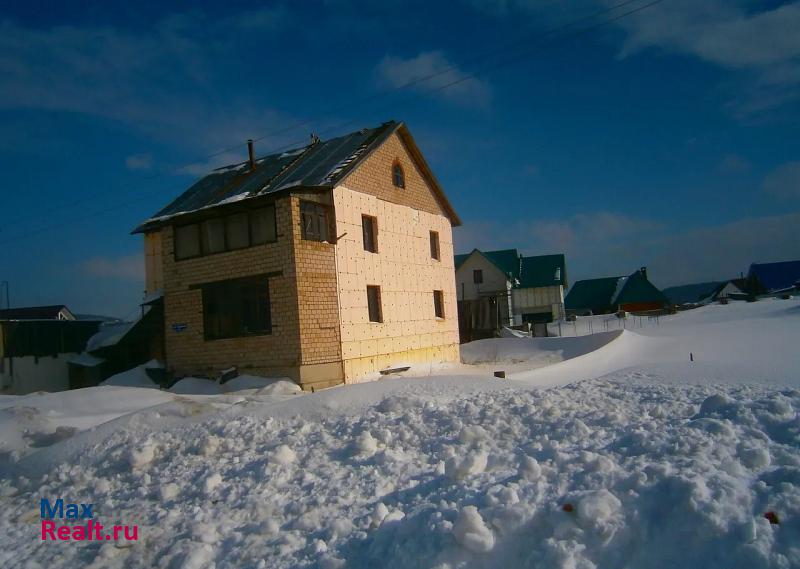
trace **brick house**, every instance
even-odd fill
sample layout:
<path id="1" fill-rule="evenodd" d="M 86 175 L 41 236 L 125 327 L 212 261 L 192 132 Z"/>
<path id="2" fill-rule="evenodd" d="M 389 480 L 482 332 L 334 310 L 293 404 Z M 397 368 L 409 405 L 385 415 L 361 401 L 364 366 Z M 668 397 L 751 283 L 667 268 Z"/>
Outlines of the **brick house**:
<path id="1" fill-rule="evenodd" d="M 315 137 L 307 147 L 255 159 L 251 142 L 249 161 L 213 171 L 133 231 L 144 234 L 147 295 L 164 294 L 166 366 L 175 374 L 215 374 L 232 365 L 249 374 L 290 376 L 305 389 L 358 381 L 378 371 L 409 363 L 459 360 L 452 229 L 461 223 L 404 123 L 394 121 L 323 142 Z"/>

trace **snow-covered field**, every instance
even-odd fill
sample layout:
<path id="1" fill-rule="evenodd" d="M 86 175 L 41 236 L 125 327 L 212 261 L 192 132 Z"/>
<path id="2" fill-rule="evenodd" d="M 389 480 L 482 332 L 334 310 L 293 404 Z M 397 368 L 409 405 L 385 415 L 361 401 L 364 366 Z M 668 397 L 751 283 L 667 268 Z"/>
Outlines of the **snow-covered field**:
<path id="1" fill-rule="evenodd" d="M 658 325 L 575 338 L 485 340 L 462 347 L 466 365 L 413 368 L 403 376 L 301 396 L 284 389 L 253 389 L 201 396 L 130 387 L 101 387 L 65 393 L 0 398 L 0 566 L 5 567 L 421 567 L 442 569 L 460 567 L 700 567 L 707 568 L 800 567 L 800 302 L 795 299 L 711 306 L 661 319 Z M 138 541 L 42 542 L 39 501 L 63 497 L 67 502 L 92 503 L 97 521 L 138 526 Z M 507 371 L 507 380 L 491 378 L 491 370 Z"/>

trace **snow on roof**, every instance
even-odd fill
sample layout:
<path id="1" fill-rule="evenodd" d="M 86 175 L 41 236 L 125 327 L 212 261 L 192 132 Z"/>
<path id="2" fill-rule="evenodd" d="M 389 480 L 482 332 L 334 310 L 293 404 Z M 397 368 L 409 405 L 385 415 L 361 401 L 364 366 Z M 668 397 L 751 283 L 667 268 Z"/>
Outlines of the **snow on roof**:
<path id="1" fill-rule="evenodd" d="M 95 367 L 105 362 L 106 360 L 102 358 L 97 357 L 85 352 L 75 356 L 68 361 L 68 363 L 78 365 L 84 367 Z"/>
<path id="2" fill-rule="evenodd" d="M 176 199 L 139 226 L 134 232 L 141 232 L 146 228 L 183 214 L 281 191 L 293 187 L 326 187 L 334 182 L 347 171 L 349 167 L 365 155 L 367 149 L 380 142 L 401 127 L 402 123 L 390 121 L 374 128 L 363 129 L 326 141 L 319 141 L 298 149 L 266 156 L 257 160 L 258 167 L 251 171 L 246 162 L 215 170 L 199 180 Z"/>

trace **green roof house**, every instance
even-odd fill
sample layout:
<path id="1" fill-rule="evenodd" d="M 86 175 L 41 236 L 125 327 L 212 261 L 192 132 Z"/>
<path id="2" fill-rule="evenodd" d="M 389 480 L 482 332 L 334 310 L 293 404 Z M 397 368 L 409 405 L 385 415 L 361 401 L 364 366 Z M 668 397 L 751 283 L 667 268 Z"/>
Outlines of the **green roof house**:
<path id="1" fill-rule="evenodd" d="M 643 267 L 630 275 L 583 280 L 575 282 L 565 300 L 565 307 L 568 312 L 579 314 L 604 314 L 622 310 L 633 312 L 661 309 L 668 305 L 669 301 L 663 293 L 648 280 L 646 268 Z"/>
<path id="2" fill-rule="evenodd" d="M 563 254 L 524 257 L 515 249 L 509 249 L 493 251 L 481 251 L 475 248 L 471 253 L 455 255 L 457 293 L 462 315 L 468 313 L 469 327 L 483 331 L 477 336 L 486 336 L 503 326 L 518 325 L 528 322 L 549 322 L 563 314 L 564 290 L 568 285 L 565 258 Z M 462 339 L 474 339 L 475 335 L 469 334 L 465 336 L 462 329 Z"/>

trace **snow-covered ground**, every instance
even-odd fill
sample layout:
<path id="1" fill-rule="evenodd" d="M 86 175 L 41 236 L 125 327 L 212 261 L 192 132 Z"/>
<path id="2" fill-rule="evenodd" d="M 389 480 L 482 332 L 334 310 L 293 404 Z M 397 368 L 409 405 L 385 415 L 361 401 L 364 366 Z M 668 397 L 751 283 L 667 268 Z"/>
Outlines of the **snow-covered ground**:
<path id="1" fill-rule="evenodd" d="M 0 459 L 0 567 L 426 567 L 637 567 L 800 567 L 800 302 L 795 299 L 709 306 L 661 319 L 657 325 L 574 338 L 488 340 L 463 346 L 464 365 L 414 367 L 402 376 L 300 396 L 276 387 L 200 396 L 131 387 L 101 387 L 64 393 L 0 398 L 0 441 L 6 450 Z M 41 542 L 40 499 L 92 503 L 97 521 L 139 525 L 138 542 Z M 491 371 L 507 371 L 507 379 L 492 378 Z"/>

